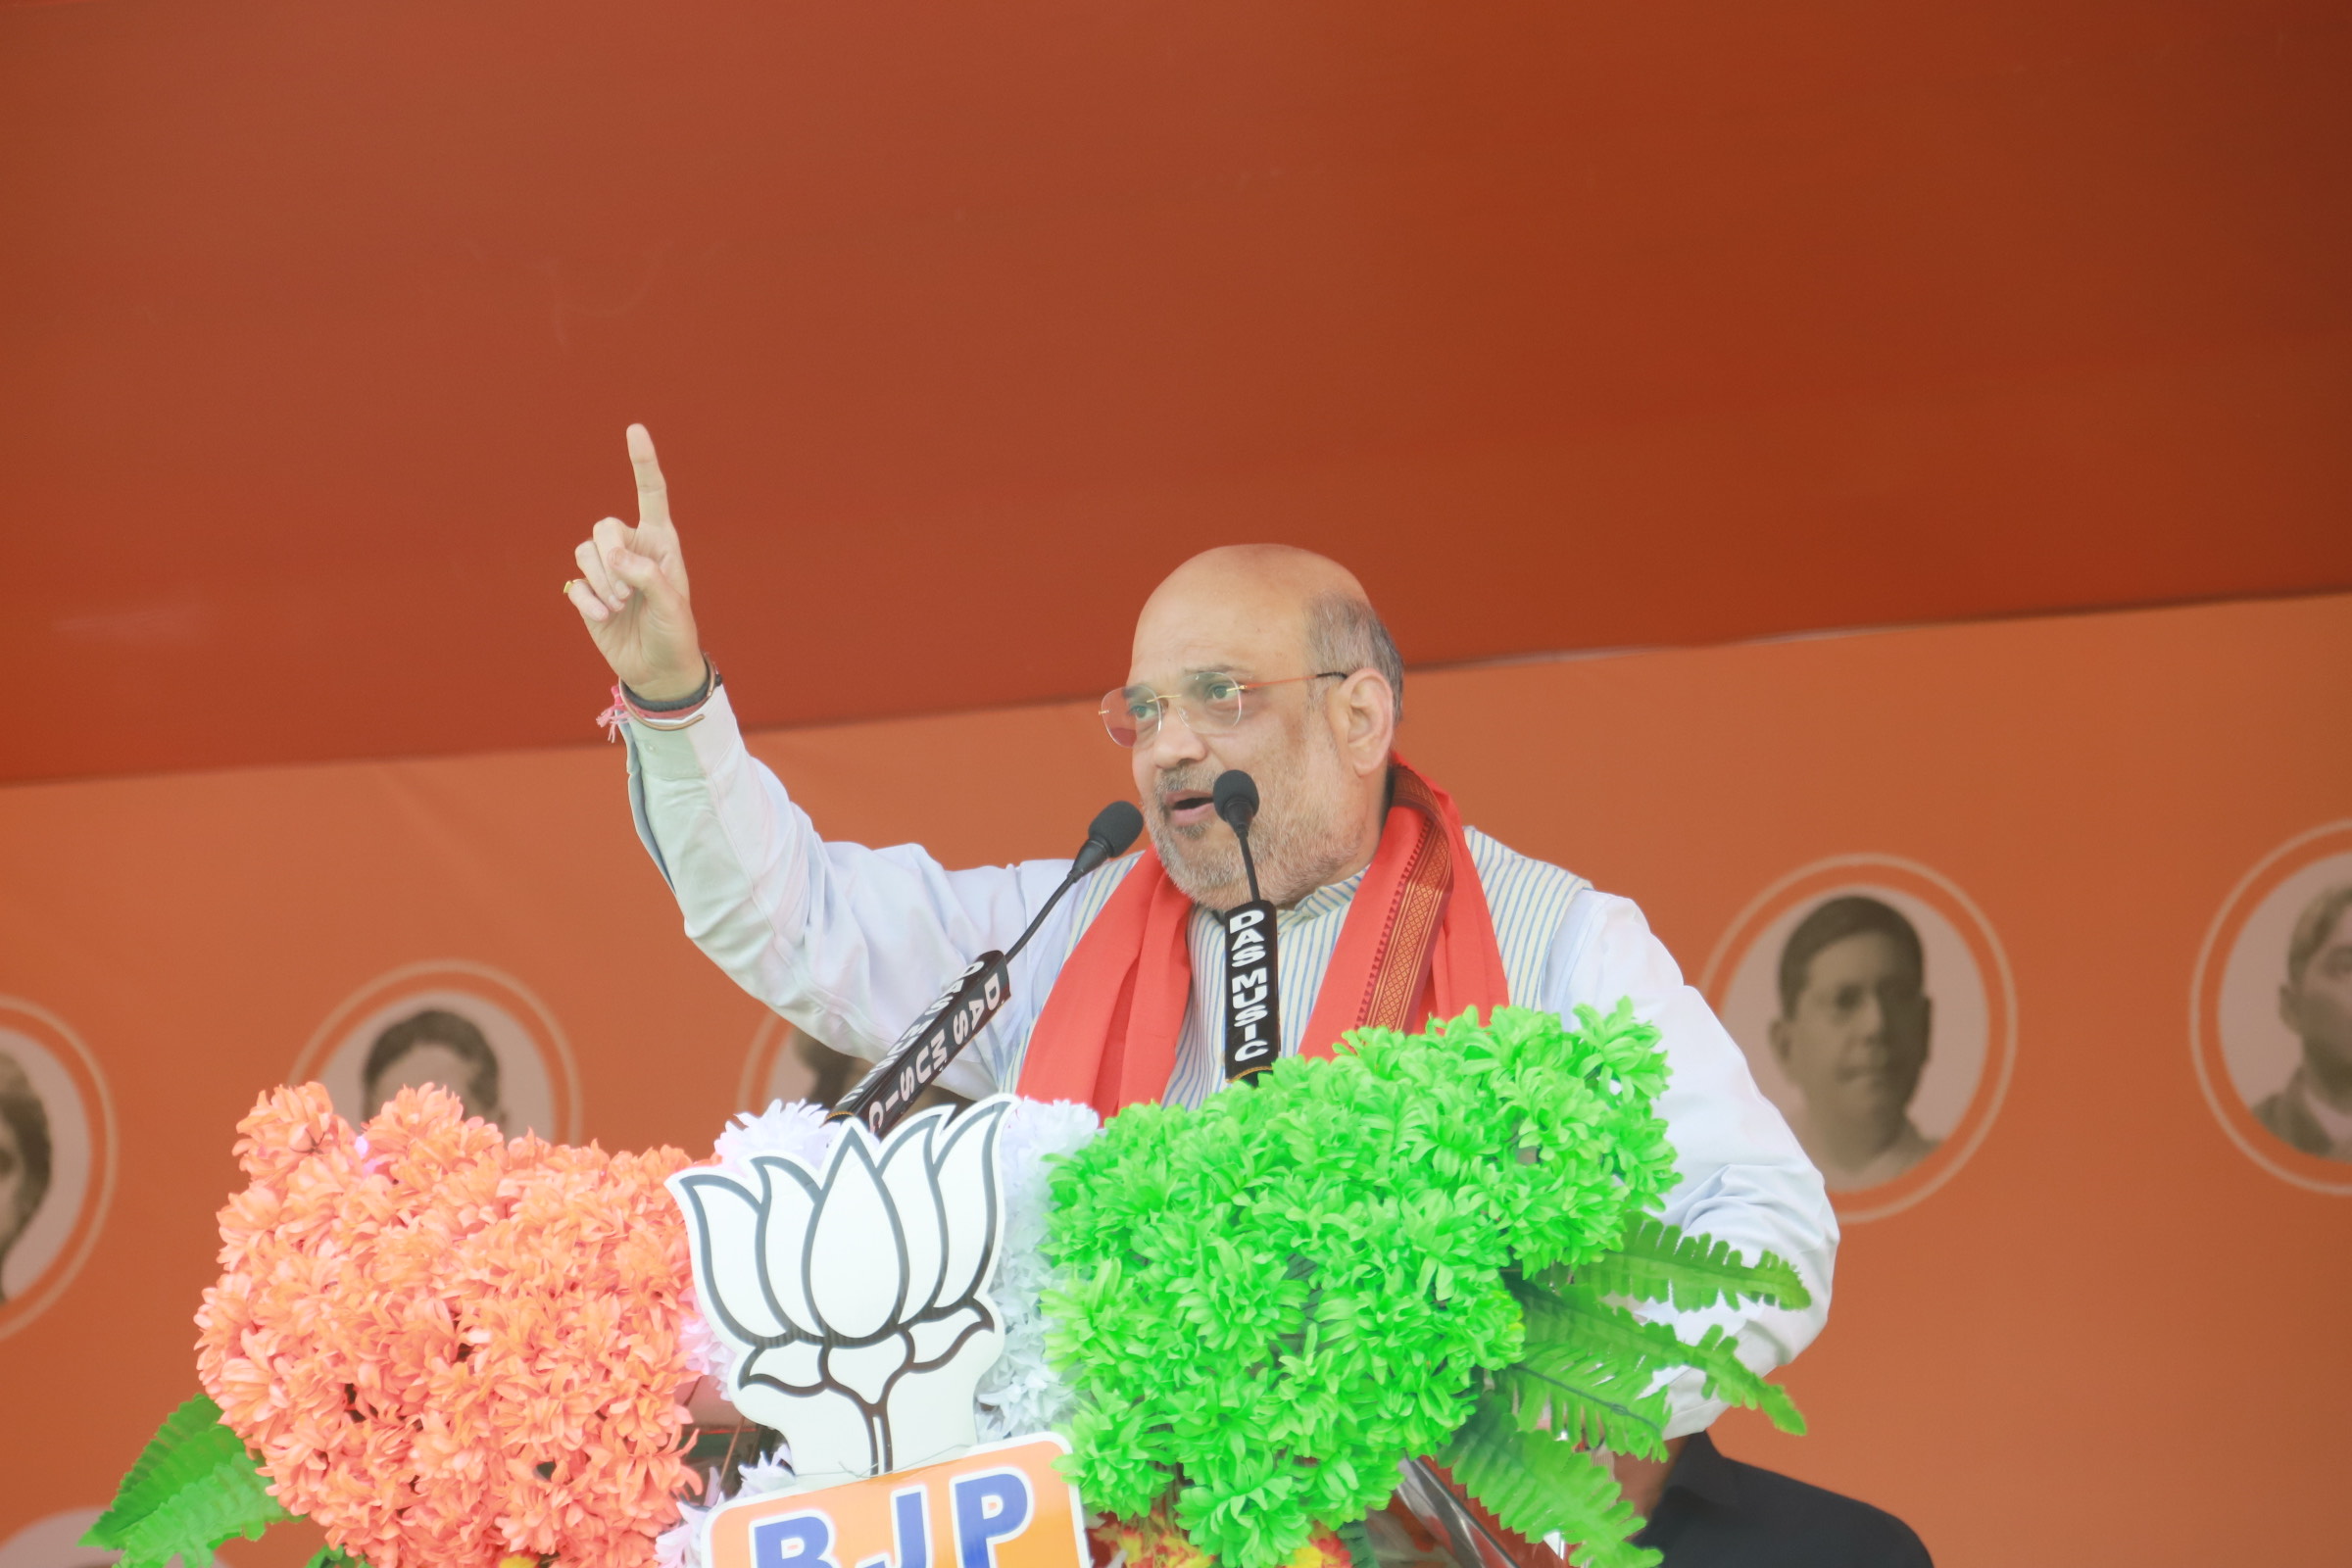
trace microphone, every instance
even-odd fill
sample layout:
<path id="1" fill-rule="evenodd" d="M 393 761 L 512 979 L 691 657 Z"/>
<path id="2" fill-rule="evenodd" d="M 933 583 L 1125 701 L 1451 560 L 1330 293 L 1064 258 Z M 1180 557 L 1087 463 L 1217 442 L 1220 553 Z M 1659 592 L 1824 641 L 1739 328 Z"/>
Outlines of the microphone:
<path id="1" fill-rule="evenodd" d="M 1063 890 L 1104 862 L 1125 853 L 1143 831 L 1144 819 L 1137 805 L 1120 799 L 1104 807 L 1091 822 L 1087 836 L 1062 885 Z M 1052 898 L 1010 951 L 1007 957 L 1021 950 L 1053 903 Z M 1060 889 L 1053 897 L 1059 898 Z"/>
<path id="2" fill-rule="evenodd" d="M 1253 779 L 1245 770 L 1229 769 L 1217 777 L 1212 789 L 1213 809 L 1234 831 L 1240 846 L 1251 900 L 1260 899 L 1259 890 L 1249 842 L 1249 830 L 1259 808 L 1259 795 Z"/>
<path id="3" fill-rule="evenodd" d="M 1212 808 L 1235 832 L 1241 851 L 1250 901 L 1222 915 L 1226 936 L 1226 1015 L 1224 1066 L 1227 1082 L 1250 1082 L 1279 1058 L 1281 1037 L 1278 1013 L 1278 970 L 1274 910 L 1261 896 L 1248 834 L 1260 806 L 1255 780 L 1245 771 L 1231 768 L 1218 776 L 1212 788 Z"/>
<path id="4" fill-rule="evenodd" d="M 1133 803 L 1117 800 L 1098 812 L 1068 872 L 1006 953 L 987 952 L 971 962 L 945 994 L 910 1024 L 891 1050 L 834 1107 L 827 1120 L 860 1119 L 877 1138 L 885 1137 L 1011 996 L 1008 964 L 1033 937 L 1051 911 L 1075 883 L 1112 858 L 1124 854 L 1143 830 L 1143 815 Z"/>

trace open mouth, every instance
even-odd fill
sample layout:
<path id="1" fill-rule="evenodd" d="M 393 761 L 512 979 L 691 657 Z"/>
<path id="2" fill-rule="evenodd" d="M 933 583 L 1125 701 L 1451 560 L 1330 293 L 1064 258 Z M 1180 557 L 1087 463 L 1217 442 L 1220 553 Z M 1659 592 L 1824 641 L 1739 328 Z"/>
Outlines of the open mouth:
<path id="1" fill-rule="evenodd" d="M 1213 801 L 1209 793 L 1195 791 L 1179 791 L 1162 796 L 1162 810 L 1165 819 L 1173 826 L 1187 827 L 1206 822 L 1213 816 Z"/>

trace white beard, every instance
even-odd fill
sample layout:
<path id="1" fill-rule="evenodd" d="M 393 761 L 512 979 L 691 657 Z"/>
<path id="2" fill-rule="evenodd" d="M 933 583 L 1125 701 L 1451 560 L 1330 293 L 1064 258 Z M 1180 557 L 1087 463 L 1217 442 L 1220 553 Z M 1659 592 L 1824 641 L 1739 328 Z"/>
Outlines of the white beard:
<path id="1" fill-rule="evenodd" d="M 1340 875 L 1351 854 L 1338 820 L 1338 752 L 1328 732 L 1318 727 L 1299 747 L 1256 775 L 1262 805 L 1250 835 L 1262 897 L 1279 907 L 1287 907 Z M 1161 803 L 1168 788 L 1208 793 L 1217 774 L 1208 763 L 1168 770 L 1159 780 L 1146 817 L 1153 845 L 1172 881 L 1197 904 L 1213 910 L 1224 911 L 1250 901 L 1249 887 L 1238 840 L 1224 821 L 1215 818 L 1181 829 L 1168 823 Z M 1324 755 L 1318 759 L 1298 755 L 1318 737 Z"/>

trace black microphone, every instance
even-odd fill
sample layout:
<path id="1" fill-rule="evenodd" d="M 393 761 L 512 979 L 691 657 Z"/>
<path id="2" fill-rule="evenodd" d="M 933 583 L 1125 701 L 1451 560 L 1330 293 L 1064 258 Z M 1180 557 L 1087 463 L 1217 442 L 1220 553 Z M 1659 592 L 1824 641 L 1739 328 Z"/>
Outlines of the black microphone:
<path id="1" fill-rule="evenodd" d="M 1138 806 L 1122 799 L 1105 806 L 1091 822 L 1087 838 L 1075 858 L 1062 886 L 1064 890 L 1107 860 L 1123 854 L 1143 832 L 1144 820 Z M 1016 955 L 1038 926 L 1035 919 L 1010 951 Z M 1050 909 L 1054 902 L 1050 898 L 1044 909 Z"/>
<path id="2" fill-rule="evenodd" d="M 1131 846 L 1144 827 L 1141 812 L 1134 804 L 1118 800 L 1098 812 L 1068 873 L 1041 906 L 1007 953 L 985 952 L 958 976 L 956 982 L 906 1029 L 889 1053 L 834 1107 L 827 1120 L 860 1119 L 877 1138 L 885 1137 L 1010 997 L 1008 967 L 1060 899 L 1079 880 Z"/>
<path id="3" fill-rule="evenodd" d="M 1227 1082 L 1250 1082 L 1279 1059 L 1281 1035 L 1278 1014 L 1278 971 L 1274 910 L 1261 897 L 1249 839 L 1250 828 L 1259 808 L 1259 794 L 1253 779 L 1245 771 L 1231 768 L 1218 776 L 1211 791 L 1214 810 L 1236 832 L 1251 901 L 1225 913 L 1227 1014 L 1224 1047 L 1224 1065 Z"/>
<path id="4" fill-rule="evenodd" d="M 1212 790 L 1213 809 L 1234 831 L 1240 845 L 1251 901 L 1260 897 L 1249 841 L 1250 828 L 1259 809 L 1259 795 L 1253 779 L 1245 770 L 1229 769 L 1217 777 Z"/>

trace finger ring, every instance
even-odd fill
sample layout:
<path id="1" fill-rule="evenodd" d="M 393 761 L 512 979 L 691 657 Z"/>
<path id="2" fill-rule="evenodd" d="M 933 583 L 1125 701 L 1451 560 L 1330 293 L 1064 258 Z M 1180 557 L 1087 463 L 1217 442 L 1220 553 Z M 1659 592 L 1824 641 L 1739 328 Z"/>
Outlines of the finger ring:
<path id="1" fill-rule="evenodd" d="M 580 579 L 575 578 L 564 581 L 560 591 L 564 597 L 568 598 L 571 589 L 579 583 Z"/>

